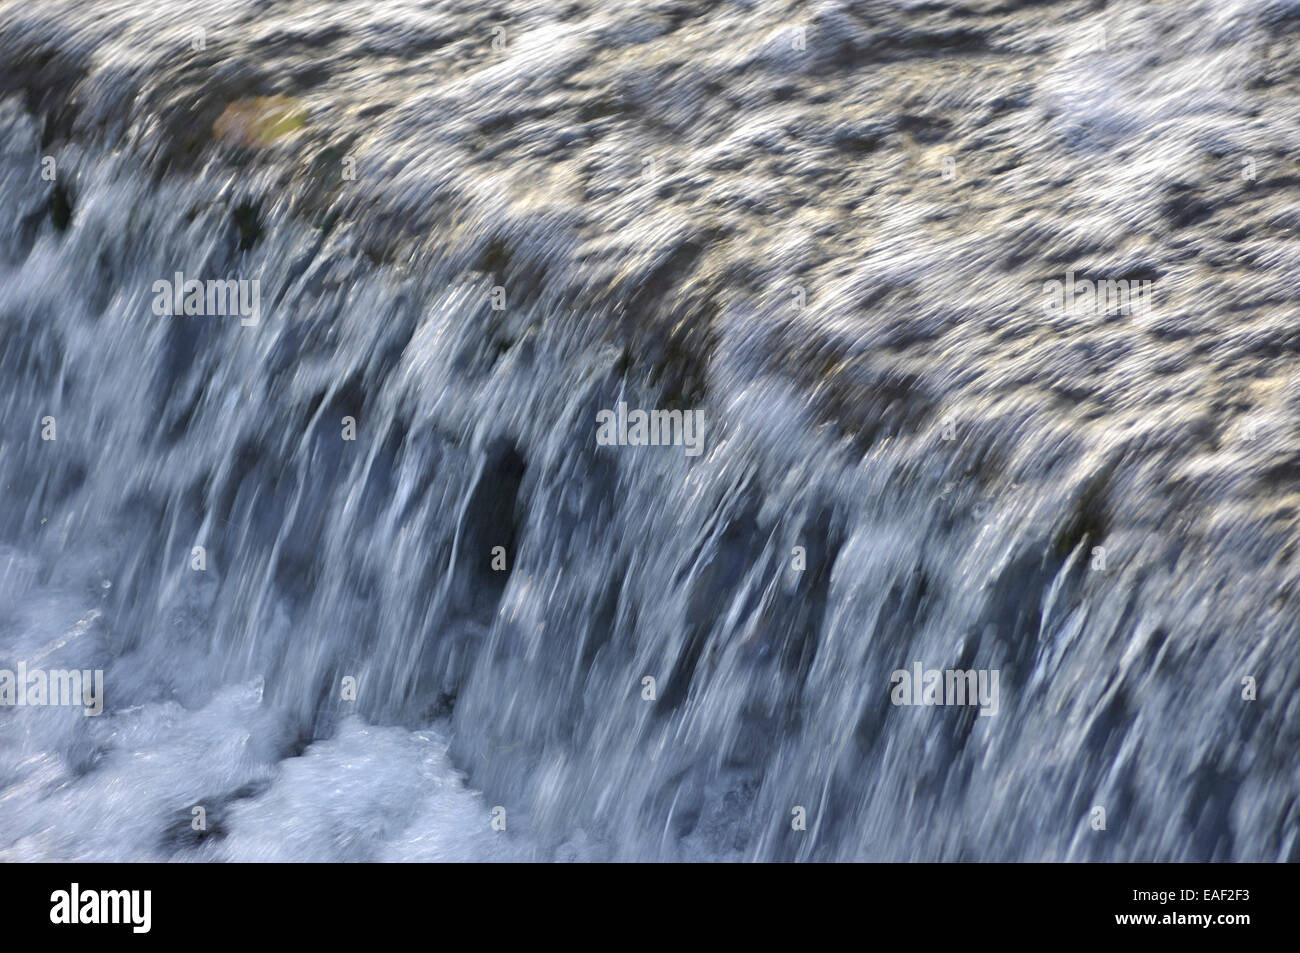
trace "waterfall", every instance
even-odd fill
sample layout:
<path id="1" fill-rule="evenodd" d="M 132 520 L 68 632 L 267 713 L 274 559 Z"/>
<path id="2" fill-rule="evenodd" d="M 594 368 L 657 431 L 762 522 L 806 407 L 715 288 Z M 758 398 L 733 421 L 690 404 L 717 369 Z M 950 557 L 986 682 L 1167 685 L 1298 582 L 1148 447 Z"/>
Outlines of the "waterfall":
<path id="1" fill-rule="evenodd" d="M 1057 4 L 877 2 L 473 4 L 163 0 L 143 5 L 0 2 L 0 667 L 103 672 L 104 713 L 30 704 L 0 707 L 0 859 L 112 860 L 1300 860 L 1297 507 L 1300 446 L 1295 273 L 1299 258 L 1297 2 L 1110 3 L 1083 26 Z M 996 706 L 896 703 L 896 672 L 995 673 Z M 1149 308 L 1101 306 L 1103 282 L 1133 282 Z M 628 438 L 639 410 L 665 439 Z"/>

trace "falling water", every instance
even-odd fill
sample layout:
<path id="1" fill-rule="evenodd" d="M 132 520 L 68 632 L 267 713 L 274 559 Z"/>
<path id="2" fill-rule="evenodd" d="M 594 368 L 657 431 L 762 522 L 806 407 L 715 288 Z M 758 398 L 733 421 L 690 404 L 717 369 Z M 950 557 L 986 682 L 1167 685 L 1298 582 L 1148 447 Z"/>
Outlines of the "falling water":
<path id="1" fill-rule="evenodd" d="M 1300 2 L 1042 3 L 1029 0 L 427 2 L 6 0 L 0 4 L 0 666 L 104 671 L 105 708 L 0 707 L 0 859 L 355 860 L 669 859 L 1300 860 L 1300 495 L 1300 52 Z M 998 709 L 891 704 L 891 675 L 916 665 L 1000 673 Z M 620 406 L 699 414 L 703 449 L 599 443 L 597 415 Z M 1143 309 L 1045 308 L 1045 287 L 1068 277 L 1149 287 Z M 257 312 L 173 314 L 189 280 L 256 282 Z"/>

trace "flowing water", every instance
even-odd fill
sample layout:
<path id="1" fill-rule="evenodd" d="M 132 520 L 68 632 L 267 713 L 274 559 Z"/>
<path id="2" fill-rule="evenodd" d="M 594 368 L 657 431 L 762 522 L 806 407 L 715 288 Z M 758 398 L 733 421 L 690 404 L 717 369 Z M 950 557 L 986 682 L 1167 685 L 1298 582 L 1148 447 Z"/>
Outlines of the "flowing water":
<path id="1" fill-rule="evenodd" d="M 682 860 L 1298 860 L 1300 848 L 1300 1 L 1054 2 L 1027 0 L 499 0 L 485 4 L 386 0 L 1 0 L 0 37 L 0 668 L 103 670 L 104 713 L 37 705 L 0 707 L 0 860 Z M 998 710 L 891 705 L 891 673 L 915 665 L 1000 673 Z M 701 412 L 703 449 L 598 444 L 597 413 L 620 405 Z M 256 282 L 256 313 L 170 315 L 156 288 L 175 277 Z M 1046 283 L 1072 276 L 1151 288 L 1140 314 L 1044 305 Z"/>

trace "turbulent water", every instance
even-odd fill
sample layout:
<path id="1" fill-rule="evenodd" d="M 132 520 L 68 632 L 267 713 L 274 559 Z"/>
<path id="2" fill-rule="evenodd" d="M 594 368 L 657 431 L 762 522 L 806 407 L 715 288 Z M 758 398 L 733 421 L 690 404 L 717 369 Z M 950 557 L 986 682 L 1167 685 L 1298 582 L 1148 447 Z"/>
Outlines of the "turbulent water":
<path id="1" fill-rule="evenodd" d="M 104 670 L 104 713 L 32 704 L 0 707 L 0 860 L 182 860 L 1300 860 L 1300 1 L 1053 2 L 1028 0 L 611 0 L 463 2 L 2 0 L 0 21 L 0 668 Z M 999 710 L 891 704 L 891 672 L 925 667 L 1000 672 Z M 619 406 L 701 411 L 704 449 L 599 445 L 597 412 Z M 157 314 L 155 282 L 185 278 L 258 280 L 258 318 Z M 1150 286 L 1141 312 L 1045 307 L 1045 286 L 1069 276 Z"/>

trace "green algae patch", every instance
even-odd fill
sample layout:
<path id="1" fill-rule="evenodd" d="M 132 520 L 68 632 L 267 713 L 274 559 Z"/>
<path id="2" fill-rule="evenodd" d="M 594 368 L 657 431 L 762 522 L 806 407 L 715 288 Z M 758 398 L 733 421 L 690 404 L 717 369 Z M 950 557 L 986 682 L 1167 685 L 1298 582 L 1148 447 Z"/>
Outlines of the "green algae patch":
<path id="1" fill-rule="evenodd" d="M 246 147 L 265 147 L 306 124 L 307 112 L 298 100 L 285 96 L 242 98 L 230 103 L 213 125 L 214 136 L 225 142 Z"/>

